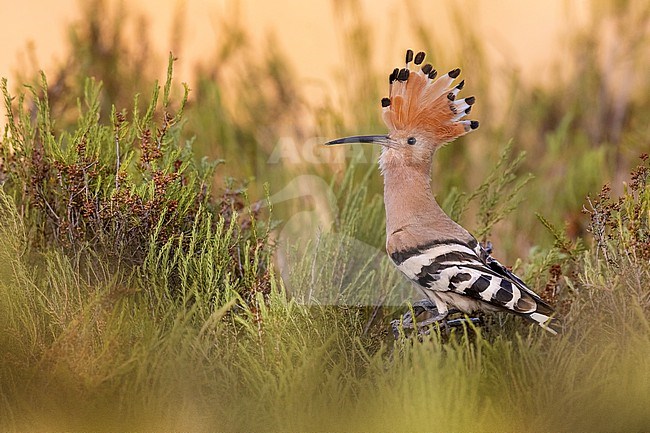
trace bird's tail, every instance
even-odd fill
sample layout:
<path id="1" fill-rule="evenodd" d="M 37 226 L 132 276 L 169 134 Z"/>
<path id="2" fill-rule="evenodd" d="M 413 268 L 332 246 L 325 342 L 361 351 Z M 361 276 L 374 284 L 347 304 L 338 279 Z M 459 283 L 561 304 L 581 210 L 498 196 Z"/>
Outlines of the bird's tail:
<path id="1" fill-rule="evenodd" d="M 561 323 L 555 314 L 554 310 L 546 303 L 540 300 L 536 300 L 537 308 L 531 312 L 523 313 L 522 316 L 531 322 L 536 323 L 541 327 L 556 336 L 561 329 Z"/>

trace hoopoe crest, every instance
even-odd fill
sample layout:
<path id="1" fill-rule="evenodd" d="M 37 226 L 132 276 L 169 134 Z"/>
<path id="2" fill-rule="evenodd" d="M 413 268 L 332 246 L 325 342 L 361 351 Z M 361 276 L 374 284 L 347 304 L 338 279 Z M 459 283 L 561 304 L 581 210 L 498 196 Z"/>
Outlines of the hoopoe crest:
<path id="1" fill-rule="evenodd" d="M 431 165 L 437 148 L 479 127 L 478 121 L 464 119 L 475 102 L 475 97 L 457 98 L 464 85 L 464 80 L 454 85 L 461 69 L 454 69 L 440 76 L 430 63 L 424 64 L 425 53 L 407 50 L 405 68 L 395 68 L 389 77 L 389 97 L 381 99 L 382 117 L 389 130 L 387 135 L 361 135 L 330 141 L 327 145 L 362 143 L 381 144 L 382 150 L 379 162 L 384 181 L 384 198 L 386 213 L 386 250 L 393 262 L 435 308 L 436 313 L 430 321 L 442 321 L 450 312 L 505 311 L 519 315 L 552 333 L 556 333 L 557 322 L 553 317 L 554 310 L 515 275 L 491 256 L 470 233 L 447 216 L 437 203 L 431 191 Z"/>

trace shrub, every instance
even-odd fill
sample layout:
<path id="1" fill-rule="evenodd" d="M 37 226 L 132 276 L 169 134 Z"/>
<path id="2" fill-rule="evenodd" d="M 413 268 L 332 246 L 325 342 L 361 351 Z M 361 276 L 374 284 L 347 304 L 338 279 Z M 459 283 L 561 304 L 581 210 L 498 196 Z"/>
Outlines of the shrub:
<path id="1" fill-rule="evenodd" d="M 8 115 L 8 125 L 0 147 L 2 158 L 0 173 L 5 193 L 11 195 L 35 245 L 42 247 L 54 246 L 62 248 L 72 256 L 89 252 L 115 263 L 136 266 L 145 264 L 151 269 L 161 258 L 160 251 L 173 258 L 186 253 L 198 254 L 218 241 L 226 245 L 221 262 L 213 264 L 234 280 L 241 281 L 247 278 L 243 261 L 270 253 L 268 227 L 260 219 L 260 203 L 248 206 L 245 190 L 232 181 L 220 197 L 212 195 L 211 186 L 216 164 L 203 159 L 197 162 L 190 141 L 181 141 L 182 116 L 189 90 L 185 85 L 181 101 L 175 106 L 172 101 L 172 58 L 170 55 L 167 79 L 162 90 L 156 85 L 145 112 L 138 110 L 139 98 L 135 98 L 132 111 L 113 107 L 109 121 L 101 116 L 101 83 L 87 79 L 83 97 L 78 101 L 79 117 L 75 126 L 60 125 L 50 115 L 47 83 L 44 73 L 40 89 L 31 86 L 29 95 L 20 94 L 16 104 L 8 91 L 6 80 L 1 83 Z M 166 276 L 180 279 L 179 261 L 165 261 Z M 258 289 L 266 291 L 261 274 Z M 258 272 L 265 273 L 265 266 L 261 264 Z"/>

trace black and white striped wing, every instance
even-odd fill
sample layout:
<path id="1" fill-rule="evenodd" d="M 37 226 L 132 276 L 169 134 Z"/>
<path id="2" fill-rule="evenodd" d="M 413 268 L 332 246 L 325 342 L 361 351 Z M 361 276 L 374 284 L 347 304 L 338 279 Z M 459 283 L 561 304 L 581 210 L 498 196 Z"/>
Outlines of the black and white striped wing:
<path id="1" fill-rule="evenodd" d="M 456 240 L 440 240 L 412 249 L 391 254 L 392 259 L 398 268 L 410 279 L 422 287 L 441 292 L 450 292 L 518 314 L 538 324 L 552 333 L 557 332 L 548 325 L 554 310 L 536 294 L 526 286 L 524 282 L 484 251 L 476 241 L 467 244 Z"/>

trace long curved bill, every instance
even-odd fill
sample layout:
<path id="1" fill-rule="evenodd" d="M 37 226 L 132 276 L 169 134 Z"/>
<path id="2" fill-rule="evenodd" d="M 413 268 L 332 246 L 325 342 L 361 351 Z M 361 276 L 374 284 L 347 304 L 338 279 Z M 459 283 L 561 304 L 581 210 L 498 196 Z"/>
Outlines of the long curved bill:
<path id="1" fill-rule="evenodd" d="M 384 135 L 361 135 L 359 136 L 352 136 L 338 139 L 327 142 L 324 144 L 329 146 L 334 145 L 348 144 L 365 143 L 376 144 L 388 147 L 392 147 L 393 142 L 388 136 Z"/>

